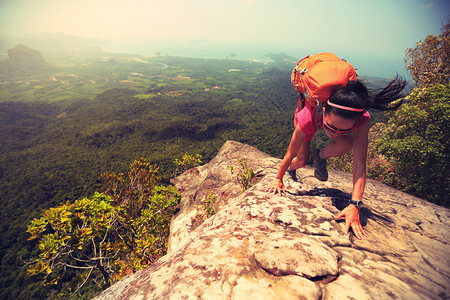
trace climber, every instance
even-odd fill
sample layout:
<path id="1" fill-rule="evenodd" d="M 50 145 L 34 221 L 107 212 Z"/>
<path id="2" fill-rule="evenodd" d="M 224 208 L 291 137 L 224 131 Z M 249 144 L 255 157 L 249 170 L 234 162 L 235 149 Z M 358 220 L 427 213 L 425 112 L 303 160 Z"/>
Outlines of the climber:
<path id="1" fill-rule="evenodd" d="M 359 216 L 359 210 L 362 205 L 363 194 L 366 182 L 366 162 L 368 143 L 368 135 L 370 127 L 370 115 L 367 109 L 389 110 L 398 108 L 402 102 L 397 103 L 393 106 L 389 106 L 390 103 L 404 97 L 402 91 L 406 85 L 405 81 L 397 77 L 377 94 L 371 94 L 361 80 L 349 80 L 346 86 L 335 87 L 321 109 L 319 102 L 317 107 L 313 107 L 309 101 L 304 101 L 304 105 L 297 108 L 294 119 L 295 129 L 291 139 L 290 144 L 278 170 L 276 177 L 267 189 L 268 192 L 281 195 L 286 192 L 283 182 L 283 176 L 287 170 L 293 180 L 297 182 L 296 169 L 306 166 L 309 156 L 311 139 L 319 128 L 324 130 L 327 136 L 333 140 L 323 149 L 313 154 L 313 161 L 315 168 L 315 177 L 323 182 L 329 178 L 326 166 L 326 158 L 342 156 L 353 149 L 353 192 L 349 205 L 338 214 L 335 219 L 345 218 L 345 234 L 349 233 L 350 226 L 358 239 L 363 239 L 367 236 L 360 223 Z"/>

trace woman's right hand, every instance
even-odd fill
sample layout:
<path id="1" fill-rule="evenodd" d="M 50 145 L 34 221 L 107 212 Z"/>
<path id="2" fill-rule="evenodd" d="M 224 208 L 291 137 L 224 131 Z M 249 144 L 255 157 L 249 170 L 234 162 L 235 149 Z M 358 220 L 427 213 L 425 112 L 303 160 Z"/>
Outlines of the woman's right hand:
<path id="1" fill-rule="evenodd" d="M 285 187 L 282 180 L 277 178 L 275 178 L 272 182 L 270 186 L 267 188 L 266 192 L 272 193 L 273 191 L 276 196 L 277 192 L 281 197 L 282 193 L 286 193 L 285 188 Z"/>

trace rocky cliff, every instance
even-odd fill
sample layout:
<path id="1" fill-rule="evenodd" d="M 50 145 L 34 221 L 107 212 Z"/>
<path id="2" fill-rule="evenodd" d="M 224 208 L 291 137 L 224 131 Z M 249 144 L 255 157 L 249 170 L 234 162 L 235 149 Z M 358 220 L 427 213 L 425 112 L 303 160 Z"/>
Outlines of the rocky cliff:
<path id="1" fill-rule="evenodd" d="M 102 293 L 96 299 L 449 299 L 450 295 L 450 211 L 368 179 L 365 195 L 365 207 L 360 210 L 361 222 L 369 237 L 363 241 L 344 235 L 344 221 L 334 221 L 333 216 L 343 209 L 352 189 L 351 174 L 331 172 L 327 183 L 314 179 L 312 168 L 307 168 L 297 171 L 302 183 L 293 182 L 287 175 L 284 179 L 288 193 L 282 197 L 266 193 L 265 188 L 273 179 L 280 161 L 249 146 L 227 141 L 214 159 L 207 164 L 190 170 L 176 178 L 173 182 L 182 194 L 179 210 L 172 223 L 169 253 L 150 267 L 125 278 Z M 244 193 L 227 167 L 232 165 L 239 171 L 238 158 L 245 158 L 249 167 L 257 173 L 257 183 Z M 201 202 L 211 193 L 217 195 L 214 216 L 205 219 Z"/>
<path id="2" fill-rule="evenodd" d="M 15 72 L 36 71 L 41 69 L 50 67 L 50 65 L 46 63 L 42 55 L 39 51 L 32 49 L 24 45 L 20 44 L 11 49 L 8 49 L 8 58 L 0 62 L 0 72 L 6 73 L 11 72 Z"/>

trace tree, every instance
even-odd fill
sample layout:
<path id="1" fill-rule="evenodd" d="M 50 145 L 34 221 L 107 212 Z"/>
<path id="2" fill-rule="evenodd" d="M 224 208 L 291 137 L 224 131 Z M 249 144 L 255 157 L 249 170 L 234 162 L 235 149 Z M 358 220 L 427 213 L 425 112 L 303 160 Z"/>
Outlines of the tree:
<path id="1" fill-rule="evenodd" d="M 176 170 L 175 168 L 174 175 L 176 176 L 183 173 L 188 170 L 197 166 L 201 165 L 202 161 L 202 157 L 200 154 L 190 155 L 186 153 L 181 160 L 177 159 L 174 160 L 174 164 L 176 165 Z"/>
<path id="2" fill-rule="evenodd" d="M 111 205 L 112 199 L 102 194 L 97 193 L 90 199 L 86 198 L 45 210 L 39 219 L 34 219 L 28 227 L 27 232 L 31 234 L 30 240 L 39 239 L 38 246 L 40 253 L 39 257 L 29 269 L 29 275 L 44 274 L 44 284 L 56 284 L 60 269 L 72 268 L 82 270 L 84 282 L 80 283 L 80 287 L 84 285 L 87 279 L 95 276 L 95 271 L 99 271 L 105 285 L 110 283 L 110 275 L 113 271 L 112 266 L 118 257 L 116 251 L 111 246 L 113 231 L 115 231 L 120 217 L 120 209 Z"/>
<path id="3" fill-rule="evenodd" d="M 143 206 L 147 199 L 152 193 L 153 188 L 160 180 L 157 167 L 150 164 L 143 157 L 138 161 L 134 161 L 127 172 L 116 174 L 113 172 L 106 172 L 101 175 L 101 177 L 103 184 L 101 189 L 103 193 L 109 196 L 113 199 L 115 204 L 120 206 L 126 209 L 128 217 L 135 218 L 139 216 Z"/>
<path id="4" fill-rule="evenodd" d="M 129 273 L 146 267 L 166 253 L 170 221 L 180 196 L 174 187 L 158 185 L 157 168 L 148 164 L 144 158 L 133 163 L 126 174 L 105 173 L 103 177 L 105 194 L 95 193 L 93 197 L 77 200 L 73 203 L 68 202 L 59 206 L 45 210 L 40 218 L 32 220 L 27 232 L 31 234 L 30 240 L 37 239 L 40 253 L 38 258 L 30 262 L 29 275 L 42 275 L 44 284 L 57 284 L 60 276 L 65 274 L 67 269 L 77 270 L 78 274 L 60 282 L 68 290 L 74 289 L 78 291 L 90 280 L 95 281 L 102 289 Z"/>
<path id="5" fill-rule="evenodd" d="M 393 175 L 386 183 L 418 196 L 432 201 L 438 204 L 448 206 L 449 182 L 449 168 L 448 159 L 450 135 L 450 83 L 444 84 L 437 84 L 424 88 L 416 88 L 407 98 L 407 103 L 401 106 L 392 116 L 385 134 L 380 139 L 377 146 L 379 150 L 389 161 L 392 167 Z"/>
<path id="6" fill-rule="evenodd" d="M 424 41 L 420 41 L 417 43 L 415 48 L 408 48 L 406 51 L 406 55 L 405 62 L 416 86 L 421 85 L 430 85 L 438 83 L 445 84 L 449 82 L 450 76 L 450 23 L 447 19 L 447 23 L 442 27 L 440 36 L 431 35 L 427 36 Z"/>
<path id="7" fill-rule="evenodd" d="M 405 102 L 397 111 L 393 112 L 383 135 L 376 144 L 377 150 L 389 162 L 385 165 L 388 170 L 375 170 L 377 174 L 383 177 L 383 182 L 410 193 L 441 205 L 448 206 L 449 183 L 448 178 L 449 169 L 448 160 L 449 147 L 450 91 L 450 23 L 443 25 L 440 36 L 429 35 L 424 41 L 418 42 L 415 48 L 408 48 L 405 61 L 416 86 L 412 93 L 407 97 Z"/>

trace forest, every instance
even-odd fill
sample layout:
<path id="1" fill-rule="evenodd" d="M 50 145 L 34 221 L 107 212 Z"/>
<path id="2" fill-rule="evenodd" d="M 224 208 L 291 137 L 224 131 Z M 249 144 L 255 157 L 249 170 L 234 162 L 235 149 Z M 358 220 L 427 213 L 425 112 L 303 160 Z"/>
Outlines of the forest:
<path id="1" fill-rule="evenodd" d="M 28 241 L 27 225 L 34 218 L 39 217 L 43 210 L 66 202 L 93 195 L 100 187 L 100 176 L 104 171 L 123 172 L 133 161 L 142 157 L 157 165 L 164 182 L 168 183 L 175 167 L 173 161 L 185 154 L 201 154 L 205 163 L 213 157 L 226 140 L 236 140 L 256 146 L 279 157 L 287 145 L 292 127 L 292 114 L 298 102 L 290 84 L 288 71 L 243 61 L 194 59 L 175 57 L 145 57 L 101 53 L 90 50 L 79 56 L 48 59 L 53 68 L 36 71 L 2 74 L 0 78 L 0 137 L 1 143 L 0 166 L 1 229 L 0 233 L 2 266 L 1 297 L 38 298 L 52 290 L 26 274 L 24 261 L 37 254 L 36 243 Z"/>
<path id="2" fill-rule="evenodd" d="M 37 278 L 28 276 L 25 261 L 39 254 L 35 241 L 28 241 L 27 226 L 31 220 L 40 216 L 43 210 L 70 201 L 92 196 L 101 187 L 101 175 L 105 172 L 124 172 L 133 161 L 143 158 L 157 166 L 163 183 L 169 183 L 176 167 L 173 161 L 187 154 L 200 154 L 204 163 L 212 159 L 226 140 L 234 140 L 251 145 L 275 157 L 282 158 L 287 148 L 293 128 L 293 115 L 299 98 L 290 82 L 291 69 L 284 64 L 272 64 L 226 59 L 219 60 L 162 56 L 145 56 L 107 53 L 95 48 L 44 58 L 51 67 L 36 70 L 0 74 L 0 200 L 1 204 L 0 217 L 1 298 L 37 299 L 57 294 L 55 287 L 42 285 Z M 386 84 L 387 78 L 361 77 L 369 88 L 376 89 Z M 387 125 L 390 115 L 371 110 L 372 124 L 382 123 Z M 312 150 L 321 148 L 330 141 L 322 132 L 313 139 Z"/>

